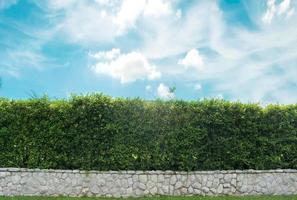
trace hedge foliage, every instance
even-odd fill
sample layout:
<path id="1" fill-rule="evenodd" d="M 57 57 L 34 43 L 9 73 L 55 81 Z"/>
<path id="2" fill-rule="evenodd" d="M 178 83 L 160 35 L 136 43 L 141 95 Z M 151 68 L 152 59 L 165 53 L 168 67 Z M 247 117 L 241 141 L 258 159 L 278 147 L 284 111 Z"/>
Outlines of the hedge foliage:
<path id="1" fill-rule="evenodd" d="M 237 102 L 228 102 L 223 100 L 181 101 L 144 101 L 140 99 L 115 99 L 100 94 L 87 96 L 74 96 L 68 100 L 50 100 L 46 98 L 26 100 L 16 100 L 0 99 L 0 167 L 44 168 L 59 169 L 114 170 L 210 170 L 233 169 L 256 169 L 297 168 L 297 105 L 271 105 L 264 108 L 257 104 L 244 104 Z"/>

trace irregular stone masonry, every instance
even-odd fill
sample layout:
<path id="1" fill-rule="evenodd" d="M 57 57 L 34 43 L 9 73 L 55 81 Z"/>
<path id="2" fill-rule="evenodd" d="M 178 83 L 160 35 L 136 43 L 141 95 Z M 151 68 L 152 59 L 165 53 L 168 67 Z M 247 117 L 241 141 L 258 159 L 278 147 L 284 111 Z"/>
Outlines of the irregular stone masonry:
<path id="1" fill-rule="evenodd" d="M 66 196 L 96 196 L 117 197 L 165 195 L 255 195 L 259 194 L 274 195 L 282 195 L 297 194 L 297 170 L 265 170 L 261 171 L 251 170 L 242 171 L 238 170 L 230 171 L 205 171 L 185 172 L 163 171 L 110 171 L 106 172 L 94 171 L 64 170 L 50 170 L 30 169 L 8 168 L 0 168 L 0 196 L 35 196 L 57 196 L 61 195 Z"/>

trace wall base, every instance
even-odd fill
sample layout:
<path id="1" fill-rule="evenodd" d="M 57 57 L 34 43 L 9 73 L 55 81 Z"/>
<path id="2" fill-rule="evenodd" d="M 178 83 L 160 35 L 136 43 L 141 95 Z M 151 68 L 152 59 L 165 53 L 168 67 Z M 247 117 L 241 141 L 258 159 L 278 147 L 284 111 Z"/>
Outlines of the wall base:
<path id="1" fill-rule="evenodd" d="M 162 171 L 110 171 L 106 172 L 94 171 L 64 170 L 48 170 L 30 169 L 8 168 L 0 168 L 0 196 L 57 196 L 61 195 L 66 196 L 94 196 L 117 197 L 165 195 L 248 195 L 286 195 L 297 194 L 297 170 L 250 170 L 242 171 L 238 170 L 226 171 L 206 171 L 184 172 Z"/>

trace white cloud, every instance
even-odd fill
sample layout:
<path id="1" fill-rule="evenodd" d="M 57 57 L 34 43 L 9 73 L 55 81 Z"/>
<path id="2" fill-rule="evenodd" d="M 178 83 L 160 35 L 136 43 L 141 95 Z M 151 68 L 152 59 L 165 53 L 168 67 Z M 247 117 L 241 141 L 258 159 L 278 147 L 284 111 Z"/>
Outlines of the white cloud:
<path id="1" fill-rule="evenodd" d="M 173 99 L 175 96 L 175 94 L 171 92 L 169 87 L 162 83 L 160 83 L 157 89 L 157 94 L 160 98 L 167 99 Z"/>
<path id="2" fill-rule="evenodd" d="M 99 3 L 98 4 L 111 6 L 115 3 L 114 2 L 113 0 L 95 0 L 95 2 Z"/>
<path id="3" fill-rule="evenodd" d="M 8 8 L 13 5 L 17 3 L 19 1 L 17 0 L 0 0 L 0 10 Z"/>
<path id="4" fill-rule="evenodd" d="M 178 9 L 175 14 L 178 19 L 182 17 L 182 11 L 179 9 Z"/>
<path id="5" fill-rule="evenodd" d="M 43 65 L 45 65 L 46 62 L 48 62 L 46 57 L 38 52 L 30 51 L 31 50 L 28 50 L 24 51 L 12 51 L 8 52 L 8 56 L 11 62 L 10 64 L 13 66 L 17 66 L 19 68 L 32 67 L 38 69 L 42 69 Z"/>
<path id="6" fill-rule="evenodd" d="M 41 70 L 55 66 L 56 67 L 60 67 L 61 65 L 50 59 L 44 55 L 37 49 L 32 45 L 30 47 L 32 48 L 19 50 L 19 48 L 16 48 L 12 46 L 11 49 L 7 50 L 3 55 L 0 55 L 0 75 L 4 74 L 15 77 L 21 77 L 22 75 L 22 71 L 30 68 L 36 70 Z M 30 44 L 30 42 L 27 43 Z"/>
<path id="7" fill-rule="evenodd" d="M 197 90 L 201 90 L 202 88 L 201 84 L 198 83 L 194 85 L 194 89 Z"/>
<path id="8" fill-rule="evenodd" d="M 134 26 L 134 24 L 136 20 L 142 13 L 144 9 L 146 4 L 146 0 L 136 0 L 138 1 L 132 0 L 123 0 L 120 9 L 115 18 L 115 22 L 119 27 L 119 32 L 120 34 L 125 31 L 132 26 Z"/>
<path id="9" fill-rule="evenodd" d="M 14 69 L 11 68 L 13 67 L 2 66 L 0 63 L 0 75 L 6 75 L 11 76 L 17 78 L 21 77 L 20 76 L 20 74 L 18 70 Z"/>
<path id="10" fill-rule="evenodd" d="M 178 61 L 178 64 L 182 65 L 187 68 L 194 68 L 200 70 L 204 69 L 203 68 L 203 59 L 198 50 L 196 49 L 191 49 L 191 50 L 187 52 L 186 56 L 182 59 Z"/>
<path id="11" fill-rule="evenodd" d="M 111 51 L 101 51 L 94 54 L 89 53 L 91 54 L 88 55 L 99 60 L 101 59 L 112 60 L 119 56 L 121 54 L 120 49 L 113 48 Z"/>
<path id="12" fill-rule="evenodd" d="M 147 2 L 144 11 L 144 16 L 159 17 L 163 15 L 167 15 L 171 13 L 170 3 L 168 1 L 160 0 L 147 0 Z"/>
<path id="13" fill-rule="evenodd" d="M 53 9 L 66 9 L 71 7 L 78 1 L 76 0 L 50 0 L 49 2 L 49 6 Z"/>
<path id="14" fill-rule="evenodd" d="M 291 0 L 284 0 L 278 5 L 276 4 L 276 0 L 267 0 L 267 10 L 263 16 L 262 18 L 263 22 L 267 24 L 271 24 L 272 20 L 277 16 L 275 15 L 281 16 L 285 15 L 286 17 L 287 18 L 291 16 L 294 12 L 294 9 L 290 9 Z"/>
<path id="15" fill-rule="evenodd" d="M 75 43 L 79 44 L 83 46 L 98 45 L 98 44 L 111 42 L 115 39 L 117 35 L 117 31 L 118 27 L 114 22 L 114 13 L 111 11 L 114 9 L 113 5 L 115 4 L 113 0 L 92 0 L 88 1 L 70 0 L 57 0 L 43 1 L 33 0 L 36 4 L 43 9 L 46 8 L 50 16 L 54 18 L 54 26 L 53 28 L 55 35 L 60 35 L 64 36 L 67 42 Z"/>
<path id="16" fill-rule="evenodd" d="M 100 55 L 98 61 L 93 69 L 96 73 L 111 76 L 112 78 L 120 80 L 121 83 L 126 83 L 133 82 L 139 79 L 144 79 L 153 80 L 161 77 L 161 72 L 158 71 L 155 66 L 150 64 L 148 60 L 142 54 L 138 52 L 132 52 L 125 54 L 120 54 L 118 50 L 112 50 L 109 52 L 99 52 L 93 55 L 94 58 L 99 57 L 95 55 Z M 103 54 L 105 56 L 105 60 L 101 60 Z M 115 57 L 113 56 L 108 57 L 109 53 L 111 55 L 116 55 Z"/>
<path id="17" fill-rule="evenodd" d="M 289 18 L 293 15 L 295 14 L 295 8 L 292 8 L 287 14 L 286 18 L 288 19 Z"/>
<path id="18" fill-rule="evenodd" d="M 126 33 L 132 28 L 137 28 L 137 21 L 146 19 L 147 18 L 154 18 L 159 17 L 173 13 L 171 6 L 171 2 L 167 0 L 124 0 L 120 1 L 116 0 L 92 0 L 88 1 L 70 0 L 51 0 L 46 4 L 54 16 L 57 15 L 61 16 L 61 11 L 64 12 L 64 17 L 60 18 L 61 22 L 57 25 L 58 29 L 57 33 L 61 32 L 65 34 L 70 41 L 84 45 L 89 45 L 95 43 L 105 43 L 113 41 L 117 38 L 124 35 Z M 44 3 L 34 0 L 42 8 Z"/>
<path id="19" fill-rule="evenodd" d="M 281 15 L 287 12 L 288 10 L 289 12 L 290 4 L 291 0 L 283 0 L 283 1 L 279 6 L 278 15 Z"/>
<path id="20" fill-rule="evenodd" d="M 79 3 L 74 7 L 66 11 L 66 17 L 59 26 L 61 31 L 64 32 L 68 39 L 73 42 L 78 43 L 85 45 L 89 45 L 95 43 L 103 43 L 108 41 L 112 41 L 115 37 L 117 28 L 113 23 L 112 16 L 108 15 L 103 9 L 101 9 L 95 5 L 88 5 L 83 3 Z"/>
<path id="21" fill-rule="evenodd" d="M 275 0 L 267 0 L 267 10 L 262 19 L 263 21 L 264 22 L 269 24 L 270 22 L 271 24 L 271 21 L 275 14 L 277 9 L 276 10 Z"/>
<path id="22" fill-rule="evenodd" d="M 138 1 L 132 0 L 123 0 L 119 10 L 114 19 L 115 24 L 118 25 L 118 34 L 120 35 L 124 33 L 130 28 L 135 26 L 136 21 L 142 16 L 146 17 L 150 17 L 157 18 L 161 16 L 170 14 L 172 11 L 171 12 L 171 7 L 169 1 L 161 0 L 136 0 Z"/>
<path id="23" fill-rule="evenodd" d="M 192 6 L 186 10 L 182 14 L 182 18 L 178 18 L 175 13 L 175 12 L 171 15 L 165 16 L 157 20 L 153 19 L 147 20 L 145 26 L 142 27 L 145 34 L 143 35 L 144 39 L 144 45 L 142 48 L 142 52 L 149 58 L 158 59 L 169 58 L 173 56 L 176 56 L 185 52 L 192 48 L 207 45 L 208 40 L 213 29 L 216 29 L 212 32 L 217 32 L 218 35 L 221 31 L 220 23 L 213 23 L 214 19 L 219 19 L 221 14 L 219 9 L 215 1 L 198 1 Z"/>
<path id="24" fill-rule="evenodd" d="M 146 91 L 150 92 L 152 90 L 152 86 L 151 85 L 147 85 L 145 88 Z"/>

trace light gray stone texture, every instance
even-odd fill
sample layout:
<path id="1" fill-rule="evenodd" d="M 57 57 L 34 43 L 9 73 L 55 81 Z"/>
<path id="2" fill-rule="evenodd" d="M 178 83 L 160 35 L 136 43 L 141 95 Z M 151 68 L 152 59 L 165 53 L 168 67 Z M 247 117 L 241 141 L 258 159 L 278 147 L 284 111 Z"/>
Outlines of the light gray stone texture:
<path id="1" fill-rule="evenodd" d="M 222 171 L 203 171 L 185 172 L 163 171 L 110 171 L 106 172 L 94 171 L 64 170 L 50 170 L 30 169 L 8 168 L 0 168 L 0 196 L 64 196 L 88 196 L 117 197 L 165 195 L 184 195 L 188 196 L 193 195 L 259 195 L 263 194 L 270 195 L 284 195 L 297 194 L 297 170 L 285 170 L 281 169 L 275 170 L 248 170 L 242 171 L 238 170 Z"/>

